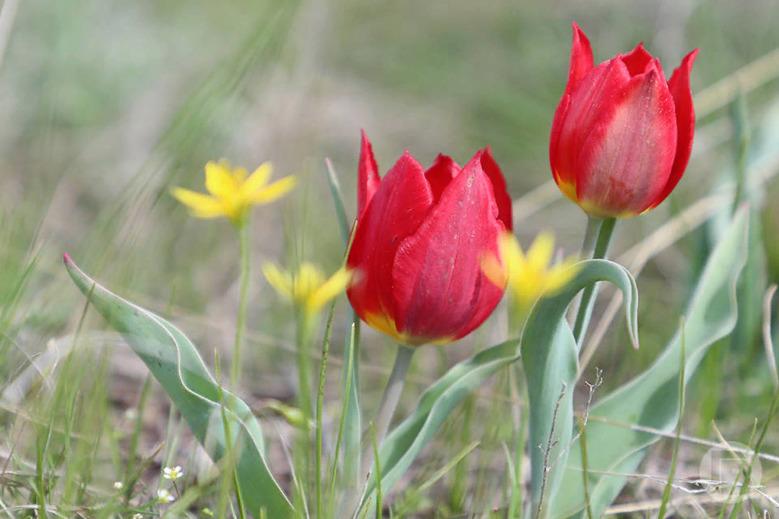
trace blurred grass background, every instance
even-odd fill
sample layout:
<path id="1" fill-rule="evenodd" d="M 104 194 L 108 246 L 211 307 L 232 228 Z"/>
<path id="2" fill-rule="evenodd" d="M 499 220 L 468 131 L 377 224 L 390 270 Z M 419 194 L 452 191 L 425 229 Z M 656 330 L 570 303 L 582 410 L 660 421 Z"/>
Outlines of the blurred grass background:
<path id="1" fill-rule="evenodd" d="M 553 230 L 566 253 L 577 252 L 585 222 L 579 209 L 553 194 L 541 209 L 530 211 L 550 190 L 520 198 L 551 179 L 546 148 L 551 118 L 567 77 L 571 20 L 576 20 L 591 38 L 598 62 L 643 42 L 662 60 L 668 76 L 687 50 L 701 48 L 691 81 L 697 93 L 779 47 L 779 4 L 774 0 L 724 0 L 633 2 L 514 1 L 242 0 L 210 1 L 5 0 L 2 15 L 8 40 L 0 71 L 0 387 L 10 388 L 35 358 L 68 344 L 83 312 L 83 301 L 58 265 L 65 250 L 112 289 L 173 318 L 196 340 L 207 360 L 217 350 L 228 356 L 237 301 L 237 239 L 226 221 L 194 221 L 167 193 L 172 185 L 201 189 L 205 161 L 222 157 L 251 168 L 268 159 L 274 163 L 276 175 L 297 174 L 303 181 L 290 200 L 255 211 L 253 225 L 254 270 L 244 393 L 261 409 L 268 398 L 290 401 L 295 393 L 291 312 L 259 277 L 259 261 L 313 259 L 333 271 L 344 253 L 324 176 L 324 157 L 333 159 L 352 211 L 360 128 L 372 138 L 382 172 L 407 148 L 425 164 L 441 151 L 464 163 L 478 148 L 490 144 L 518 203 L 517 231 L 525 246 L 539 230 Z M 95 343 L 80 362 L 102 368 L 75 371 L 65 388 L 46 365 L 43 379 L 28 382 L 24 398 L 3 405 L 0 428 L 8 433 L 0 452 L 35 457 L 35 416 L 52 416 L 58 427 L 78 414 L 85 422 L 83 434 L 98 445 L 83 458 L 98 487 L 109 488 L 126 450 L 124 410 L 135 407 L 146 375 L 139 362 L 109 340 L 84 340 Z M 605 387 L 614 387 L 646 366 L 674 330 L 706 243 L 706 232 L 698 230 L 651 261 L 639 280 L 641 292 L 642 351 L 631 352 L 619 323 L 605 338 L 593 363 L 604 369 Z M 452 452 L 431 455 L 429 474 L 475 438 L 483 442 L 468 458 L 467 471 L 481 476 L 465 483 L 458 472 L 425 498 L 406 494 L 409 511 L 431 509 L 430 499 L 445 499 L 451 512 L 501 507 L 499 488 L 504 488 L 502 444 L 513 427 L 506 417 L 505 381 L 499 380 L 465 407 L 442 437 Z M 723 352 L 690 396 L 703 402 L 710 386 L 718 387 L 704 410 L 690 404 L 686 420 L 691 431 L 709 435 L 712 417 L 732 439 L 747 443 L 754 418 L 766 410 L 771 383 L 755 337 L 750 343 Z M 725 100 L 708 91 L 709 111 L 700 119 L 695 157 L 675 194 L 652 214 L 620 224 L 613 252 L 622 253 L 713 188 L 735 168 L 731 125 Z M 471 352 L 505 336 L 500 312 L 472 337 L 447 349 L 429 348 L 415 360 L 414 375 L 402 402 L 407 410 L 425 383 Z M 365 408 L 370 412 L 393 356 L 389 341 L 366 329 L 363 342 Z M 746 93 L 757 140 L 774 122 L 777 81 L 768 80 Z M 139 449 L 147 454 L 171 433 L 164 397 L 155 389 Z M 769 280 L 779 275 L 779 213 L 770 203 L 777 190 L 767 189 L 763 223 Z M 60 393 L 69 387 L 71 408 L 51 415 Z M 338 345 L 346 326 L 346 304 L 340 304 L 335 335 Z M 336 363 L 326 405 L 338 409 Z M 84 331 L 104 326 L 90 316 Z M 276 453 L 276 467 L 285 471 L 282 454 Z M 629 495 L 643 496 L 641 483 Z M 168 442 L 164 452 L 176 457 Z"/>

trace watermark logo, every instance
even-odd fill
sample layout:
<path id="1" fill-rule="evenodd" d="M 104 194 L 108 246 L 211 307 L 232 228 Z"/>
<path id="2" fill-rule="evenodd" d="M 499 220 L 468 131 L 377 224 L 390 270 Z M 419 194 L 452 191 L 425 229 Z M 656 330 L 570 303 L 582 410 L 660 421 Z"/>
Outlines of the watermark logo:
<path id="1" fill-rule="evenodd" d="M 732 441 L 729 446 L 715 447 L 707 451 L 701 461 L 699 468 L 699 476 L 702 483 L 714 489 L 729 488 L 736 480 L 743 481 L 743 476 L 751 462 L 751 469 L 750 486 L 760 485 L 762 477 L 762 467 L 758 457 L 753 457 L 752 451 L 748 446 Z"/>

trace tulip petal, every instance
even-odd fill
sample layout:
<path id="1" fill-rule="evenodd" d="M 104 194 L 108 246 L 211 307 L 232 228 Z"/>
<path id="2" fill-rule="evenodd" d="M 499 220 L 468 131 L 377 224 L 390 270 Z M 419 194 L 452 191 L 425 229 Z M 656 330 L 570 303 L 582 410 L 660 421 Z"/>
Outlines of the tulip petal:
<path id="1" fill-rule="evenodd" d="M 656 63 L 656 61 L 650 53 L 644 48 L 643 43 L 639 43 L 630 53 L 618 56 L 626 66 L 631 77 L 639 75 L 647 71 L 650 66 Z"/>
<path id="2" fill-rule="evenodd" d="M 356 270 L 356 280 L 348 290 L 349 299 L 358 315 L 365 320 L 368 314 L 384 314 L 394 318 L 394 300 L 392 296 L 392 265 L 399 243 L 419 228 L 433 203 L 433 196 L 422 166 L 406 151 L 383 179 L 378 189 L 357 224 L 347 262 L 348 268 Z"/>
<path id="3" fill-rule="evenodd" d="M 567 100 L 561 101 L 558 113 L 566 103 L 564 119 L 558 122 L 556 118 L 553 128 L 553 140 L 550 149 L 550 157 L 555 178 L 565 194 L 574 200 L 578 201 L 577 191 L 582 169 L 582 165 L 579 155 L 583 147 L 595 137 L 598 130 L 602 134 L 606 130 L 604 122 L 611 118 L 616 108 L 615 100 L 620 98 L 622 92 L 630 80 L 629 74 L 623 62 L 617 58 L 599 65 L 586 76 Z"/>
<path id="4" fill-rule="evenodd" d="M 568 84 L 566 86 L 566 91 L 570 93 L 578 84 L 592 69 L 594 65 L 593 53 L 590 42 L 583 30 L 579 27 L 577 23 L 573 22 L 572 26 L 573 32 L 573 37 L 570 60 Z"/>
<path id="5" fill-rule="evenodd" d="M 590 43 L 586 35 L 574 21 L 572 25 L 573 37 L 570 59 L 568 80 L 563 94 L 554 115 L 550 138 L 550 163 L 554 178 L 556 182 L 568 196 L 572 196 L 573 189 L 565 186 L 575 186 L 575 177 L 574 170 L 561 163 L 560 156 L 560 139 L 563 125 L 567 117 L 572 95 L 581 82 L 593 69 L 593 55 Z"/>
<path id="6" fill-rule="evenodd" d="M 590 136 L 581 148 L 577 158 L 580 169 L 577 173 L 577 195 L 583 208 L 591 214 L 606 216 L 624 216 L 638 214 L 649 208 L 667 184 L 673 163 L 677 139 L 673 100 L 666 84 L 653 67 L 644 74 L 632 78 L 616 99 L 612 98 L 612 106 L 605 117 L 599 119 L 589 126 Z"/>
<path id="7" fill-rule="evenodd" d="M 699 50 L 695 49 L 684 57 L 681 64 L 673 73 L 668 83 L 669 89 L 674 101 L 677 131 L 677 143 L 674 161 L 669 179 L 665 187 L 651 207 L 659 205 L 673 190 L 681 179 L 689 161 L 692 149 L 695 126 L 695 114 L 689 81 L 692 67 Z"/>
<path id="8" fill-rule="evenodd" d="M 358 183 L 357 187 L 358 201 L 358 218 L 361 216 L 376 192 L 381 181 L 379 176 L 378 169 L 370 141 L 367 136 L 366 132 L 362 129 L 361 134 L 361 149 L 358 167 Z"/>
<path id="9" fill-rule="evenodd" d="M 433 196 L 435 201 L 439 200 L 442 193 L 456 175 L 462 168 L 450 157 L 439 153 L 433 164 L 425 173 L 425 177 L 430 185 Z"/>
<path id="10" fill-rule="evenodd" d="M 398 330 L 414 338 L 415 343 L 447 338 L 459 338 L 480 324 L 488 316 L 500 299 L 503 291 L 488 280 L 481 268 L 482 259 L 488 255 L 498 253 L 498 238 L 503 230 L 501 222 L 496 219 L 498 211 L 489 179 L 481 167 L 482 151 L 477 153 L 449 185 L 419 230 L 400 244 L 395 258 L 392 276 Z"/>
<path id="11" fill-rule="evenodd" d="M 513 229 L 512 207 L 512 201 L 508 193 L 505 178 L 500 168 L 492 155 L 491 148 L 487 146 L 481 156 L 481 166 L 492 184 L 493 192 L 498 209 L 498 219 L 503 223 L 505 230 L 510 231 Z"/>

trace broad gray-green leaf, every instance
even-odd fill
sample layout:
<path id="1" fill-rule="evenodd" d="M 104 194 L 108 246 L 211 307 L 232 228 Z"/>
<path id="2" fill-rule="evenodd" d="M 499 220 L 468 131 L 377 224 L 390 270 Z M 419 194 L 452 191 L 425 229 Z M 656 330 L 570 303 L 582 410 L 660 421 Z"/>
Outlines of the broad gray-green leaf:
<path id="1" fill-rule="evenodd" d="M 184 418 L 195 436 L 216 462 L 225 456 L 227 447 L 221 401 L 224 405 L 226 420 L 237 458 L 236 469 L 237 477 L 247 509 L 255 515 L 264 509 L 266 517 L 288 518 L 293 516 L 293 507 L 271 473 L 266 462 L 262 431 L 259 423 L 246 403 L 231 393 L 221 389 L 210 373 L 195 347 L 183 333 L 166 320 L 114 294 L 98 284 L 81 270 L 66 255 L 65 264 L 74 282 L 111 326 L 124 336 L 128 343 L 147 366 L 164 389 Z"/>
<path id="2" fill-rule="evenodd" d="M 637 426 L 671 433 L 678 419 L 678 384 L 681 341 L 684 333 L 686 359 L 685 370 L 685 383 L 689 380 L 709 347 L 732 331 L 737 317 L 735 290 L 746 256 L 746 241 L 748 234 L 748 211 L 742 208 L 727 228 L 708 261 L 687 308 L 683 331 L 679 331 L 656 361 L 642 374 L 604 398 L 591 409 L 587 432 L 588 476 L 591 511 L 598 518 L 620 492 L 626 481 L 625 477 L 614 474 L 635 473 L 648 448 L 659 438 L 656 434 L 633 428 Z M 580 446 L 577 440 L 572 449 L 559 491 L 550 501 L 552 517 L 568 517 L 576 514 L 583 515 L 584 500 Z"/>
<path id="3" fill-rule="evenodd" d="M 560 485 L 571 442 L 573 425 L 573 392 L 577 377 L 578 363 L 576 342 L 564 316 L 567 308 L 578 292 L 600 280 L 607 280 L 617 286 L 624 295 L 628 331 L 634 346 L 638 345 L 637 317 L 638 303 L 638 293 L 635 281 L 625 268 L 605 260 L 592 260 L 580 263 L 587 266 L 557 295 L 541 300 L 534 308 L 525 326 L 522 336 L 522 360 L 527 381 L 529 405 L 529 438 L 533 503 L 536 508 L 543 495 L 546 504 Z"/>
<path id="4" fill-rule="evenodd" d="M 494 373 L 519 359 L 521 351 L 527 351 L 541 371 L 547 362 L 544 350 L 550 349 L 556 352 L 574 351 L 575 344 L 569 330 L 565 333 L 555 333 L 558 328 L 567 329 L 563 315 L 570 302 L 581 289 L 599 281 L 609 281 L 622 290 L 625 297 L 630 336 L 635 337 L 636 323 L 636 296 L 635 285 L 628 271 L 616 263 L 605 260 L 588 260 L 576 264 L 577 273 L 572 280 L 560 293 L 544 299 L 537 304 L 532 311 L 521 340 L 515 339 L 489 348 L 454 366 L 424 392 L 414 412 L 399 424 L 387 437 L 382 444 L 379 451 L 383 493 L 387 493 L 408 469 L 422 450 L 435 436 L 443 422 L 464 399 Z M 552 381 L 547 384 L 542 375 L 534 374 L 534 383 L 555 387 L 555 401 L 560 385 L 557 380 L 556 363 L 549 370 Z M 361 504 L 371 503 L 376 489 L 376 481 L 370 477 Z M 535 402 L 545 406 L 545 391 L 534 392 Z M 537 416 L 545 416 L 542 411 Z"/>

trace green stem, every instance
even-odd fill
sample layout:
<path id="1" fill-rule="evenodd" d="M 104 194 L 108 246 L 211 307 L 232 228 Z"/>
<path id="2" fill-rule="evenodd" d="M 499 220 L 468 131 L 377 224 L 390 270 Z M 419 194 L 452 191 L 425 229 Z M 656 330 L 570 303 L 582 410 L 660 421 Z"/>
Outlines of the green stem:
<path id="1" fill-rule="evenodd" d="M 324 517 L 322 514 L 322 469 L 323 447 L 323 410 L 326 379 L 333 319 L 334 315 L 335 302 L 334 300 L 329 309 L 322 349 L 322 354 L 319 375 L 319 381 L 316 404 L 316 420 L 315 424 L 316 448 L 315 466 L 316 518 Z"/>
<path id="2" fill-rule="evenodd" d="M 298 385 L 298 405 L 303 415 L 306 431 L 312 414 L 311 383 L 311 362 L 310 355 L 311 339 L 315 320 L 312 316 L 306 313 L 301 309 L 298 318 L 297 349 Z"/>
<path id="3" fill-rule="evenodd" d="M 240 381 L 241 367 L 241 352 L 245 327 L 247 309 L 250 275 L 250 263 L 249 224 L 247 220 L 239 227 L 240 257 L 239 302 L 231 370 L 231 386 L 236 389 Z"/>
<path id="4" fill-rule="evenodd" d="M 377 442 L 380 445 L 386 435 L 392 418 L 398 405 L 410 363 L 416 348 L 399 345 L 391 374 L 384 391 L 375 422 L 376 426 L 375 430 Z"/>
<path id="5" fill-rule="evenodd" d="M 306 492 L 310 483 L 311 469 L 310 429 L 312 413 L 311 380 L 311 360 L 310 356 L 311 340 L 316 321 L 315 317 L 305 312 L 303 308 L 299 308 L 297 318 L 297 358 L 298 380 L 298 397 L 297 404 L 301 412 L 302 424 L 297 436 L 296 447 L 294 457 L 294 461 L 300 482 L 300 494 L 295 498 L 300 499 L 300 504 L 304 504 L 306 500 Z"/>
<path id="6" fill-rule="evenodd" d="M 402 345 L 398 345 L 398 347 L 392 371 L 385 387 L 374 423 L 375 431 L 376 443 L 380 446 L 389 428 L 390 423 L 398 405 L 412 357 L 416 349 L 414 348 Z M 363 456 L 363 462 L 365 466 L 363 471 L 364 475 L 367 473 L 372 456 L 371 450 L 367 449 Z"/>
<path id="7" fill-rule="evenodd" d="M 585 234 L 585 240 L 582 249 L 582 256 L 594 259 L 602 259 L 606 256 L 616 222 L 615 218 L 598 219 L 590 216 L 588 219 L 587 230 Z M 579 305 L 573 329 L 574 336 L 578 346 L 584 340 L 597 293 L 595 284 L 584 289 Z M 597 236 L 594 240 L 593 245 L 593 236 Z"/>

